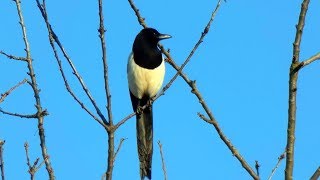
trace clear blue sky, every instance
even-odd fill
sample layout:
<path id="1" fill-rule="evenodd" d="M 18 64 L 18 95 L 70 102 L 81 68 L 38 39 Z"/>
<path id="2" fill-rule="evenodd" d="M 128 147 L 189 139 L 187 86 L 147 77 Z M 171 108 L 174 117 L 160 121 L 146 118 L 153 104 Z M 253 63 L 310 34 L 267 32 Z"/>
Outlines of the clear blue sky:
<path id="1" fill-rule="evenodd" d="M 292 55 L 292 46 L 301 0 L 289 1 L 234 1 L 230 0 L 222 5 L 205 40 L 185 69 L 190 79 L 196 80 L 198 87 L 214 114 L 224 132 L 253 168 L 255 160 L 259 160 L 261 179 L 267 179 L 279 156 L 284 150 L 286 143 L 288 84 L 288 71 Z M 67 92 L 48 42 L 47 30 L 34 1 L 22 0 L 22 7 L 39 87 L 41 91 L 42 104 L 51 114 L 45 118 L 45 125 L 48 150 L 57 179 L 100 179 L 106 169 L 107 153 L 107 136 L 105 130 L 85 113 Z M 155 180 L 163 178 L 160 155 L 156 141 L 161 139 L 167 168 L 168 178 L 173 180 L 180 179 L 190 180 L 199 179 L 251 179 L 221 140 L 212 126 L 199 119 L 196 112 L 204 112 L 197 100 L 183 80 L 179 77 L 171 88 L 154 105 L 154 139 L 153 176 Z M 94 97 L 103 111 L 106 103 L 104 90 L 100 46 L 97 29 L 98 25 L 97 1 L 53 1 L 47 0 L 47 7 L 52 25 Z M 171 34 L 173 38 L 162 42 L 169 49 L 177 65 L 182 63 L 198 39 L 217 2 L 211 0 L 195 1 L 146 1 L 136 0 L 135 2 L 149 26 L 157 28 L 161 32 Z M 126 79 L 126 63 L 135 36 L 141 28 L 127 1 L 106 1 L 104 12 L 105 17 L 107 50 L 114 120 L 119 121 L 132 111 Z M 320 63 L 316 62 L 301 71 L 298 83 L 298 102 L 294 178 L 299 179 L 308 179 L 320 164 L 319 118 L 320 96 Z M 0 114 L 0 138 L 6 140 L 5 149 L 5 169 L 7 179 L 29 179 L 23 145 L 26 140 L 30 143 L 31 160 L 41 156 L 36 120 L 11 117 Z M 114 180 L 139 179 L 134 117 L 117 131 L 115 140 L 118 145 L 120 138 L 127 138 L 115 162 Z M 23 43 L 15 3 L 10 0 L 1 0 L 0 5 L 0 50 L 19 56 L 24 56 Z M 301 59 L 305 59 L 320 51 L 320 26 L 319 1 L 311 1 L 309 8 L 301 48 Z M 25 63 L 9 60 L 0 55 L 0 92 L 2 93 L 28 75 Z M 1 104 L 1 108 L 9 111 L 29 114 L 35 111 L 32 90 L 25 84 L 14 92 Z M 73 89 L 89 107 L 93 109 L 67 65 L 63 62 Z M 273 179 L 284 179 L 284 160 L 275 175 Z M 175 70 L 167 64 L 166 83 L 175 74 Z M 46 171 L 43 166 L 36 175 L 37 179 L 47 179 Z"/>

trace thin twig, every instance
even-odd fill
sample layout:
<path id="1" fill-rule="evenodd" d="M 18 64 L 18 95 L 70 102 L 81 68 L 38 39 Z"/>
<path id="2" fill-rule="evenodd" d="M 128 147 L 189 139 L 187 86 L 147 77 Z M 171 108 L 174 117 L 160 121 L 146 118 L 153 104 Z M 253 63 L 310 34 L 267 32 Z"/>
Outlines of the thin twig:
<path id="1" fill-rule="evenodd" d="M 74 75 L 75 75 L 84 91 L 89 99 L 91 103 L 94 107 L 101 120 L 94 116 L 75 95 L 71 90 L 72 89 L 68 88 L 67 89 L 68 91 L 75 100 L 79 103 L 82 108 L 100 124 L 105 128 L 104 124 L 108 124 L 108 123 L 92 96 L 89 90 L 78 72 L 71 59 L 64 48 L 58 37 L 53 30 L 50 23 L 49 22 L 47 13 L 46 9 L 45 0 L 42 0 L 43 4 L 40 3 L 39 0 L 36 0 L 37 4 L 38 7 L 47 26 L 47 28 L 51 45 L 52 47 L 53 42 L 56 42 L 59 48 L 63 54 L 68 63 L 72 69 Z M 54 52 L 59 65 L 60 59 L 57 59 L 58 56 L 57 56 L 55 48 L 53 48 Z M 64 75 L 62 75 L 64 79 L 65 85 L 68 87 L 70 87 L 66 85 L 66 79 Z M 62 67 L 60 64 L 59 66 L 60 70 L 61 73 L 62 71 Z M 101 121 L 102 119 L 103 123 Z"/>
<path id="2" fill-rule="evenodd" d="M 256 159 L 255 163 L 255 167 L 258 178 L 260 175 L 260 171 L 259 171 L 260 169 L 260 165 L 258 161 Z"/>
<path id="3" fill-rule="evenodd" d="M 37 115 L 38 123 L 38 127 L 40 140 L 40 144 L 42 152 L 42 155 L 44 159 L 49 177 L 50 180 L 55 180 L 54 171 L 52 167 L 49 158 L 49 153 L 48 155 L 45 139 L 45 130 L 43 126 L 44 119 L 43 112 L 47 110 L 42 110 L 41 102 L 39 94 L 39 91 L 32 63 L 31 53 L 29 43 L 27 37 L 26 28 L 25 26 L 21 8 L 21 1 L 19 0 L 14 0 L 16 4 L 18 14 L 20 22 L 19 22 L 21 27 L 24 44 L 25 44 L 26 58 L 28 65 L 28 71 L 29 69 L 28 75 L 30 76 L 31 82 L 31 86 L 33 90 L 36 103 Z"/>
<path id="4" fill-rule="evenodd" d="M 28 60 L 24 57 L 19 57 L 12 55 L 6 53 L 2 51 L 0 51 L 0 54 L 2 54 L 6 56 L 7 58 L 15 60 L 24 61 L 26 62 Z"/>
<path id="5" fill-rule="evenodd" d="M 107 101 L 107 108 L 109 124 L 113 124 L 111 100 L 111 96 L 109 84 L 108 75 L 108 68 L 106 50 L 105 33 L 106 31 L 104 25 L 103 6 L 103 2 L 102 0 L 98 0 L 99 8 L 99 29 L 98 29 L 100 41 L 101 43 L 102 57 L 104 72 L 103 70 L 104 78 L 105 90 Z"/>
<path id="6" fill-rule="evenodd" d="M 311 177 L 310 180 L 318 180 L 318 179 L 320 176 L 320 168 L 319 166 Z"/>
<path id="7" fill-rule="evenodd" d="M 123 124 L 131 118 L 135 116 L 136 114 L 136 112 L 134 112 L 130 114 L 124 118 L 116 124 L 114 126 L 115 129 L 117 129 Z M 141 110 L 145 110 L 143 109 L 141 108 Z"/>
<path id="8" fill-rule="evenodd" d="M 26 82 L 27 82 L 27 79 L 25 79 L 21 81 L 17 84 L 4 93 L 2 94 L 1 95 L 0 99 L 0 103 L 4 101 L 7 96 L 17 88 Z"/>
<path id="9" fill-rule="evenodd" d="M 24 114 L 13 113 L 5 111 L 1 108 L 0 107 L 0 112 L 7 115 L 14 116 L 22 118 L 26 118 L 29 119 L 34 118 L 38 118 L 37 115 L 37 113 L 28 115 Z"/>
<path id="10" fill-rule="evenodd" d="M 292 61 L 289 72 L 289 95 L 288 102 L 289 106 L 288 111 L 288 123 L 287 134 L 286 157 L 285 179 L 288 180 L 292 180 L 293 178 L 294 155 L 295 128 L 296 124 L 296 101 L 297 89 L 298 71 L 295 70 L 299 65 L 300 46 L 305 20 L 306 15 L 309 3 L 309 0 L 303 0 L 302 4 L 301 5 L 301 9 L 298 22 L 298 25 L 296 25 L 296 31 L 295 40 L 293 44 L 293 54 Z"/>
<path id="11" fill-rule="evenodd" d="M 215 128 L 217 132 L 222 140 L 227 146 L 232 153 L 238 160 L 241 164 L 244 169 L 254 178 L 252 179 L 259 179 L 259 177 L 245 160 L 231 142 L 224 134 L 221 129 L 217 121 L 213 118 L 208 118 L 203 115 L 204 114 L 198 113 L 198 116 L 206 122 L 213 125 Z M 196 90 L 197 94 L 199 93 Z M 203 108 L 206 109 L 206 106 Z"/>
<path id="12" fill-rule="evenodd" d="M 0 141 L 0 164 L 1 178 L 3 180 L 5 180 L 5 174 L 4 167 L 3 152 L 3 147 L 5 143 L 5 141 L 1 140 Z"/>
<path id="13" fill-rule="evenodd" d="M 121 137 L 120 142 L 116 151 L 114 155 L 114 160 L 112 161 L 115 161 L 116 157 L 118 154 L 121 148 L 123 143 L 126 139 L 127 138 L 122 138 Z"/>
<path id="14" fill-rule="evenodd" d="M 305 60 L 299 63 L 297 67 L 292 71 L 295 72 L 296 72 L 315 61 L 320 59 L 320 53 L 318 53 L 314 55 L 308 59 Z"/>
<path id="15" fill-rule="evenodd" d="M 39 163 L 40 158 L 38 158 L 34 161 L 33 165 L 31 165 L 29 155 L 29 144 L 26 142 L 25 141 L 24 148 L 25 146 L 25 151 L 27 162 L 28 167 L 29 169 L 28 171 L 30 175 L 31 180 L 34 180 L 34 176 L 35 174 L 41 167 L 44 163 L 46 161 L 42 161 L 37 167 L 38 161 Z"/>
<path id="16" fill-rule="evenodd" d="M 39 2 L 37 0 L 38 6 L 39 8 L 43 8 L 43 11 L 40 10 L 46 23 L 49 35 L 49 41 L 51 46 L 56 60 L 59 67 L 59 70 L 64 82 L 64 84 L 66 88 L 69 93 L 80 106 L 94 119 L 101 125 L 104 126 L 104 124 L 101 119 L 100 119 L 92 113 L 89 109 L 77 96 L 73 91 L 69 85 L 68 81 L 63 69 L 62 63 L 58 55 L 54 42 L 55 42 L 53 37 L 54 35 L 52 31 L 50 23 L 49 24 L 48 19 L 46 13 L 45 6 L 41 6 Z"/>
<path id="17" fill-rule="evenodd" d="M 232 153 L 238 160 L 242 165 L 245 170 L 255 179 L 259 179 L 259 178 L 252 168 L 250 166 L 240 154 L 238 151 L 227 137 L 225 136 L 214 117 L 210 109 L 204 100 L 201 94 L 197 88 L 195 82 L 196 81 L 191 81 L 187 76 L 187 75 L 180 71 L 179 72 L 180 68 L 175 62 L 168 51 L 167 51 L 160 43 L 159 46 L 162 52 L 168 59 L 168 63 L 174 68 L 190 87 L 192 90 L 191 92 L 198 98 L 199 102 L 209 117 L 208 122 L 214 126 L 216 130 L 220 137 L 227 146 Z M 138 9 L 131 0 L 128 0 L 137 17 L 139 24 L 145 28 L 147 26 L 145 22 L 145 18 L 142 18 L 141 14 L 140 14 Z M 218 5 L 217 6 L 219 5 L 220 1 L 218 1 Z"/>
<path id="18" fill-rule="evenodd" d="M 275 172 L 279 166 L 281 162 L 285 157 L 286 156 L 286 152 L 283 152 L 278 158 L 278 162 L 277 162 L 275 167 L 273 168 L 269 177 L 268 180 L 271 180 Z"/>
<path id="19" fill-rule="evenodd" d="M 139 10 L 135 5 L 132 0 L 128 0 L 129 3 L 131 7 L 134 11 L 136 15 L 138 21 L 141 26 L 143 26 L 143 28 L 147 28 L 147 26 L 145 22 L 145 18 L 143 18 L 140 14 Z"/>
<path id="20" fill-rule="evenodd" d="M 208 33 L 210 29 L 212 23 L 215 17 L 215 16 L 219 9 L 221 2 L 221 0 L 219 0 L 215 8 L 212 13 L 210 18 L 201 35 L 199 39 L 184 62 L 180 67 L 176 74 L 175 74 L 167 84 L 162 90 L 159 94 L 158 96 L 164 94 L 164 93 L 172 84 L 180 74 L 181 73 L 183 69 L 187 64 L 190 60 L 192 56 L 193 56 L 195 52 L 198 48 L 199 46 L 203 41 L 203 40 Z M 168 59 L 168 61 L 171 61 L 171 59 Z"/>
<path id="21" fill-rule="evenodd" d="M 162 144 L 161 143 L 159 139 L 158 143 L 161 157 L 162 164 L 162 168 L 164 176 L 164 180 L 167 180 L 167 173 L 165 163 L 163 152 Z"/>

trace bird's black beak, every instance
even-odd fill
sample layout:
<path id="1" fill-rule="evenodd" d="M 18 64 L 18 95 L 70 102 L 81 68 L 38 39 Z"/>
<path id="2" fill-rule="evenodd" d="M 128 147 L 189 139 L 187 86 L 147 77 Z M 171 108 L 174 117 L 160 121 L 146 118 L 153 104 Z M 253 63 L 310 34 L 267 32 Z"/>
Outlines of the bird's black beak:
<path id="1" fill-rule="evenodd" d="M 165 34 L 160 34 L 158 37 L 159 40 L 168 39 L 172 37 L 171 35 Z"/>

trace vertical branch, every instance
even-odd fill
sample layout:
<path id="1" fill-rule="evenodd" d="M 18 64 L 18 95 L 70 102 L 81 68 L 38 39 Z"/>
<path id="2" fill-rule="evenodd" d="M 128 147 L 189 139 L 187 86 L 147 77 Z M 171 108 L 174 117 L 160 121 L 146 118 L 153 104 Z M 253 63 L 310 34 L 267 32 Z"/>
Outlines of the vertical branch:
<path id="1" fill-rule="evenodd" d="M 162 167 L 164 175 L 164 180 L 167 180 L 167 175 L 165 163 L 163 152 L 162 145 L 159 139 L 158 143 L 161 157 L 162 165 Z"/>
<path id="2" fill-rule="evenodd" d="M 109 123 L 112 125 L 113 124 L 111 106 L 111 97 L 109 85 L 108 78 L 108 67 L 106 53 L 105 33 L 106 31 L 104 27 L 104 23 L 103 8 L 102 0 L 98 0 L 99 2 L 99 17 L 100 23 L 98 31 L 101 44 L 102 52 L 102 56 L 104 72 L 105 90 L 107 101 L 107 107 Z"/>
<path id="3" fill-rule="evenodd" d="M 112 180 L 112 176 L 114 164 L 115 155 L 114 150 L 114 130 L 107 130 L 108 136 L 108 158 L 107 162 L 108 160 L 107 170 L 105 174 L 105 176 L 106 180 Z"/>
<path id="4" fill-rule="evenodd" d="M 108 122 L 106 130 L 107 130 L 108 136 L 108 162 L 107 169 L 105 175 L 106 180 L 111 180 L 112 178 L 113 169 L 114 165 L 115 157 L 114 136 L 115 129 L 113 123 L 112 115 L 111 102 L 111 97 L 108 79 L 108 67 L 106 53 L 105 33 L 106 31 L 104 26 L 103 5 L 103 0 L 98 0 L 99 10 L 99 27 L 98 31 L 101 44 L 102 56 L 104 72 L 104 78 L 105 90 L 107 101 Z"/>
<path id="5" fill-rule="evenodd" d="M 25 149 L 26 157 L 27 161 L 27 165 L 29 169 L 28 171 L 30 175 L 30 179 L 33 180 L 34 180 L 34 176 L 35 172 L 34 172 L 30 162 L 29 153 L 29 148 L 28 150 L 29 146 L 27 142 L 26 141 L 24 145 Z"/>
<path id="6" fill-rule="evenodd" d="M 1 176 L 1 180 L 5 180 L 4 167 L 3 152 L 3 146 L 5 142 L 5 141 L 0 140 L 0 166 Z"/>
<path id="7" fill-rule="evenodd" d="M 25 45 L 26 57 L 28 65 L 28 71 L 29 69 L 28 75 L 30 76 L 31 82 L 30 84 L 33 90 L 36 103 L 37 115 L 38 123 L 38 127 L 40 140 L 40 144 L 42 152 L 42 155 L 45 162 L 47 171 L 49 176 L 49 179 L 51 180 L 55 179 L 54 174 L 54 172 L 49 159 L 49 155 L 47 151 L 46 143 L 45 138 L 45 130 L 43 126 L 44 117 L 43 112 L 46 110 L 42 110 L 41 102 L 40 99 L 38 86 L 36 81 L 36 77 L 33 68 L 31 55 L 30 48 L 27 37 L 26 28 L 25 26 L 21 8 L 21 1 L 19 0 L 14 0 L 16 4 L 17 9 L 20 22 L 19 21 L 22 30 L 23 40 Z"/>
<path id="8" fill-rule="evenodd" d="M 288 180 L 292 180 L 293 178 L 294 155 L 295 128 L 296 122 L 296 101 L 297 89 L 298 71 L 294 69 L 299 65 L 299 62 L 300 46 L 302 35 L 303 30 L 305 22 L 305 18 L 306 14 L 308 8 L 309 0 L 303 0 L 299 17 L 298 23 L 296 26 L 296 31 L 295 40 L 293 44 L 293 54 L 292 63 L 290 67 L 289 78 L 289 100 L 288 117 L 287 140 L 286 152 L 287 158 L 286 157 L 285 179 Z"/>

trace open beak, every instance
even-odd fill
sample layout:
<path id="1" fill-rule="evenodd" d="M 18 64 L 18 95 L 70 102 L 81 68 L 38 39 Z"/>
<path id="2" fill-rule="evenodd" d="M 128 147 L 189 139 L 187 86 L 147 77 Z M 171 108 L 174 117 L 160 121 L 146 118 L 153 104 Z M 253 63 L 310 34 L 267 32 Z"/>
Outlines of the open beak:
<path id="1" fill-rule="evenodd" d="M 168 39 L 172 37 L 171 35 L 165 34 L 160 34 L 158 37 L 159 40 Z"/>

